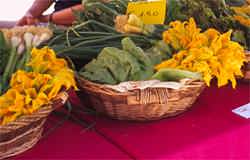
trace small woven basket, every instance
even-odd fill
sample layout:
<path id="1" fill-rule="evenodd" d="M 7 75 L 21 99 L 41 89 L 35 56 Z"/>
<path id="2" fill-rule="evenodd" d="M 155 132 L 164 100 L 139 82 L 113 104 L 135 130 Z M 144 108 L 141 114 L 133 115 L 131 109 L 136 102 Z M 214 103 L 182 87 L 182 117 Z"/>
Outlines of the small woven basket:
<path id="1" fill-rule="evenodd" d="M 243 81 L 248 82 L 250 83 L 250 51 L 249 51 L 247 52 L 246 53 L 247 61 L 242 69 L 244 76 Z"/>
<path id="2" fill-rule="evenodd" d="M 81 78 L 78 78 L 79 86 L 82 91 L 81 95 L 81 99 L 85 104 L 90 106 L 94 108 L 98 112 L 102 113 L 111 117 L 112 118 L 120 120 L 146 121 L 152 120 L 156 120 L 168 117 L 174 116 L 183 112 L 190 108 L 205 87 L 204 82 L 198 81 L 189 81 L 185 86 L 178 90 L 162 88 L 150 88 L 143 90 L 137 90 L 124 93 L 120 93 L 109 88 L 104 85 L 99 84 L 91 82 Z"/>
<path id="3" fill-rule="evenodd" d="M 58 96 L 53 102 L 53 104 L 46 106 L 43 107 L 36 112 L 30 115 L 26 115 L 22 116 L 16 120 L 5 125 L 0 126 L 0 159 L 2 159 L 17 155 L 31 148 L 38 142 L 42 135 L 43 127 L 44 124 L 49 114 L 55 109 L 62 106 L 68 98 L 68 94 L 65 92 L 61 92 Z"/>

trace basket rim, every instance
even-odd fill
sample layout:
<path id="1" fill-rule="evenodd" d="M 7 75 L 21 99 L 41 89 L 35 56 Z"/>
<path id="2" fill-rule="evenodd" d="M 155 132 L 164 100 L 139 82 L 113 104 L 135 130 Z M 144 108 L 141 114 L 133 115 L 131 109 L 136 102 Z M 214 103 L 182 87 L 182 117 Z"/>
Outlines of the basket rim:
<path id="1" fill-rule="evenodd" d="M 21 116 L 16 119 L 16 120 L 9 123 L 5 125 L 0 125 L 0 136 L 2 134 L 6 134 L 8 133 L 16 130 L 29 125 L 35 122 L 37 121 L 30 122 L 28 125 L 22 124 L 24 125 L 19 125 L 18 127 L 12 128 L 13 125 L 15 125 L 15 123 L 21 120 L 29 119 L 35 115 L 41 112 L 46 111 L 50 113 L 54 110 L 55 110 L 61 106 L 64 105 L 68 98 L 69 97 L 68 92 L 69 91 L 62 91 L 52 100 L 50 104 L 43 106 L 39 109 L 33 113 L 31 114 Z M 4 128 L 9 128 L 9 131 L 7 132 L 1 132 L 1 130 Z M 44 118 L 48 116 L 46 116 L 42 117 L 39 119 Z"/>
<path id="2" fill-rule="evenodd" d="M 85 79 L 85 78 L 78 76 L 77 77 L 77 82 L 81 84 L 83 81 L 86 84 L 96 87 L 103 90 L 94 91 L 96 90 L 91 90 L 91 92 L 96 92 L 108 95 L 126 96 L 133 94 L 133 93 L 138 90 L 134 90 L 126 92 L 119 92 L 113 89 L 108 87 L 104 84 L 101 84 L 90 81 Z M 205 82 L 200 80 L 197 80 L 191 79 L 187 81 L 187 83 L 181 88 L 176 91 L 181 90 L 185 88 L 189 88 L 191 84 L 192 85 L 201 85 L 201 86 L 205 85 Z M 79 85 L 81 89 L 82 88 L 86 89 L 90 87 L 86 86 Z M 172 90 L 174 89 L 166 88 L 164 89 Z M 163 89 L 162 88 L 157 88 L 159 87 L 155 88 L 156 89 Z"/>
<path id="3" fill-rule="evenodd" d="M 246 55 L 247 62 L 245 63 L 250 63 L 250 51 L 247 51 L 245 55 Z"/>
<path id="4" fill-rule="evenodd" d="M 3 159 L 18 155 L 19 154 L 20 154 L 32 148 L 33 148 L 33 147 L 40 139 L 42 135 L 43 128 L 41 127 L 37 129 L 39 130 L 37 135 L 35 136 L 37 137 L 32 138 L 31 141 L 30 141 L 27 143 L 22 144 L 20 148 L 14 148 L 16 149 L 13 151 L 10 150 L 6 152 L 2 155 L 0 155 L 0 159 Z M 21 148 L 25 148 L 23 149 L 19 149 Z"/>

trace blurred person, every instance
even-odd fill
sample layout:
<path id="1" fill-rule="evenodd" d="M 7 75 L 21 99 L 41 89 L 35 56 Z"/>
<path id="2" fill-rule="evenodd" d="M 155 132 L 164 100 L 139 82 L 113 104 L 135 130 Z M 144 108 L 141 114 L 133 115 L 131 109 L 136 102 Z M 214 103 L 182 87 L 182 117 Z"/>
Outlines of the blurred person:
<path id="1" fill-rule="evenodd" d="M 12 22 L 4 21 L 0 22 L 0 28 L 9 28 L 14 26 L 33 25 L 40 23 L 46 23 L 51 22 L 58 25 L 63 25 L 68 26 L 72 24 L 75 19 L 72 10 L 76 10 L 79 11 L 83 10 L 83 7 L 81 3 L 81 0 L 35 0 L 31 7 L 28 10 L 23 17 L 16 22 Z M 50 14 L 46 15 L 42 14 L 54 3 L 55 3 L 54 12 Z"/>
<path id="2" fill-rule="evenodd" d="M 25 25 L 32 25 L 36 24 L 40 22 L 44 23 L 51 22 L 55 24 L 62 25 L 71 25 L 75 19 L 72 10 L 82 10 L 83 8 L 81 4 L 81 0 L 35 0 L 35 1 L 30 8 L 26 13 L 16 24 L 20 26 Z M 55 3 L 54 12 L 48 15 L 43 15 L 43 13 L 54 3 Z"/>
<path id="3" fill-rule="evenodd" d="M 82 10 L 83 8 L 81 4 L 81 0 L 35 0 L 31 7 L 26 13 L 17 23 L 17 25 L 31 25 L 36 24 L 40 22 L 44 23 L 51 22 L 55 24 L 62 25 L 71 25 L 75 19 L 72 10 Z M 43 13 L 54 3 L 55 3 L 54 12 L 48 15 L 43 15 Z"/>

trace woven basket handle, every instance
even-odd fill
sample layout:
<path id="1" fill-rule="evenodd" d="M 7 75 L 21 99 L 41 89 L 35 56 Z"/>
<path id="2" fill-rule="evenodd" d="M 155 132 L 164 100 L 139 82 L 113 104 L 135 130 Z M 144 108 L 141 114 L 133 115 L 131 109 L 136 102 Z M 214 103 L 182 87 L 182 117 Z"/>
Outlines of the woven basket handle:
<path id="1" fill-rule="evenodd" d="M 57 97 L 53 100 L 52 107 L 52 111 L 56 110 L 61 107 L 65 104 L 69 97 L 69 96 L 68 92 L 64 91 L 62 92 L 60 92 Z"/>

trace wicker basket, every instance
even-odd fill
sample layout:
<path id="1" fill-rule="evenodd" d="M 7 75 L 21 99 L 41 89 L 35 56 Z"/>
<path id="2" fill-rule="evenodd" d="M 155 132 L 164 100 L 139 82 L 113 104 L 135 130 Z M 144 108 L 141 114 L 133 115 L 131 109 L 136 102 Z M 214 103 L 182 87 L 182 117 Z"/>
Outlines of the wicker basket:
<path id="1" fill-rule="evenodd" d="M 189 81 L 185 86 L 178 90 L 162 88 L 153 88 L 142 90 L 138 90 L 130 92 L 123 93 L 119 93 L 103 85 L 98 84 L 85 80 L 81 78 L 78 78 L 79 86 L 82 91 L 81 95 L 81 99 L 85 104 L 95 108 L 98 112 L 103 113 L 115 119 L 122 120 L 145 121 L 161 119 L 167 117 L 174 116 L 183 112 L 190 108 L 205 87 L 205 83 L 198 81 Z"/>
<path id="2" fill-rule="evenodd" d="M 68 97 L 68 94 L 65 92 L 63 92 L 58 95 L 58 97 L 54 100 L 52 105 L 45 106 L 36 112 L 30 115 L 21 116 L 21 117 L 14 121 L 6 125 L 0 126 L 0 159 L 2 159 L 10 157 L 21 153 L 31 148 L 38 142 L 41 137 L 43 129 L 43 125 L 45 122 L 49 114 L 55 109 L 63 105 Z"/>
<path id="3" fill-rule="evenodd" d="M 250 51 L 249 51 L 247 52 L 246 53 L 247 61 L 244 66 L 242 70 L 243 70 L 244 77 L 243 80 L 247 82 L 250 82 Z"/>

